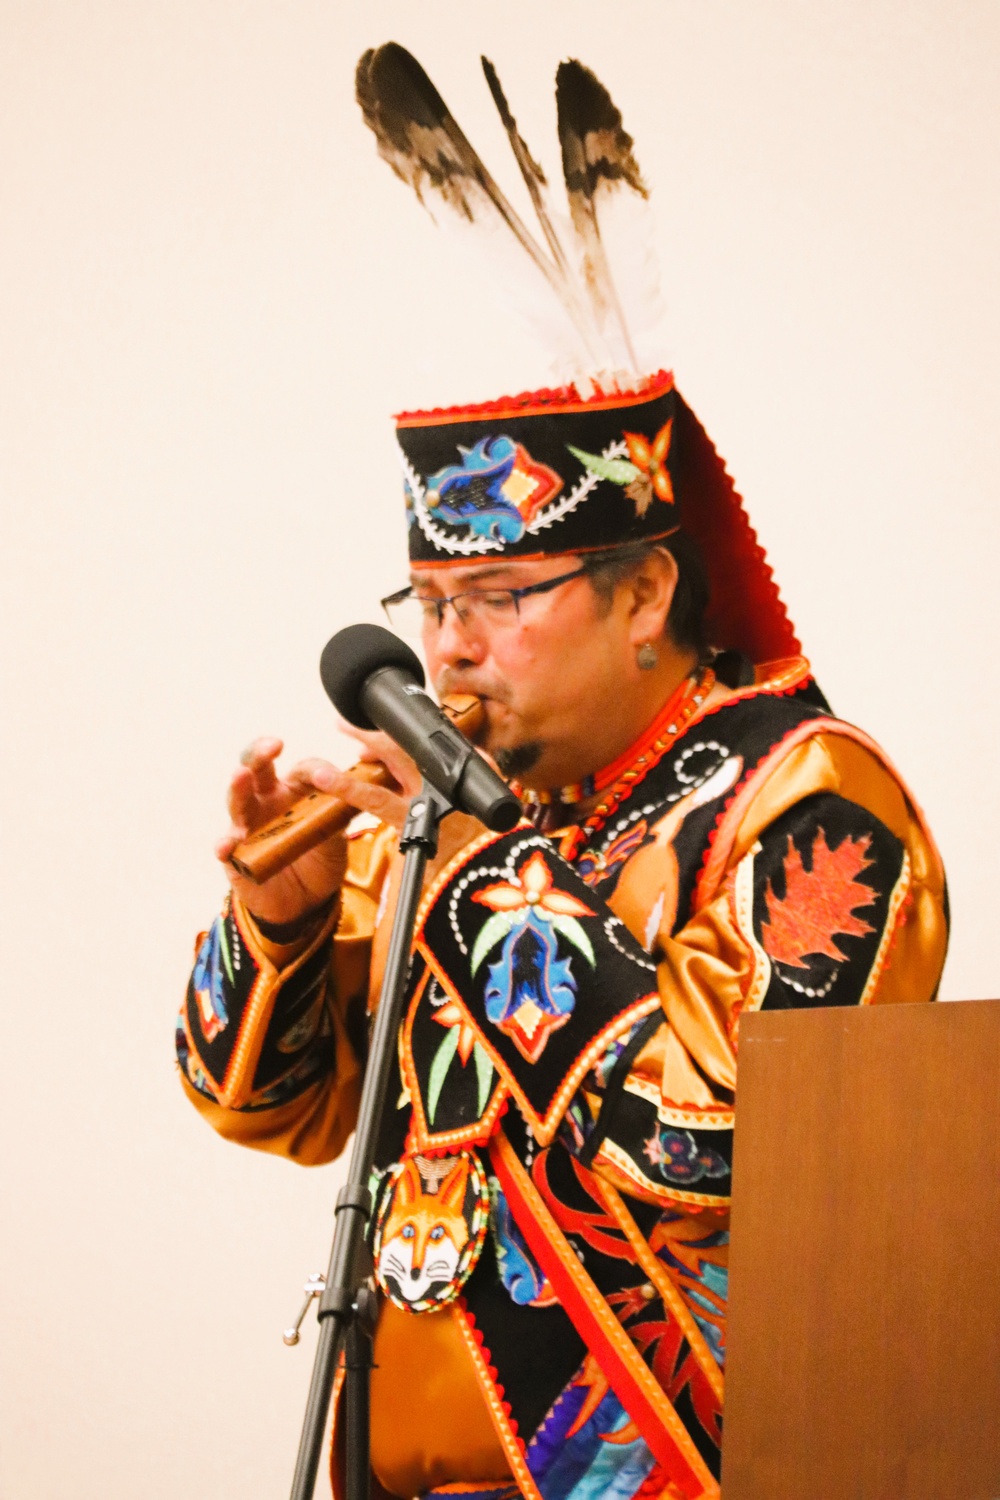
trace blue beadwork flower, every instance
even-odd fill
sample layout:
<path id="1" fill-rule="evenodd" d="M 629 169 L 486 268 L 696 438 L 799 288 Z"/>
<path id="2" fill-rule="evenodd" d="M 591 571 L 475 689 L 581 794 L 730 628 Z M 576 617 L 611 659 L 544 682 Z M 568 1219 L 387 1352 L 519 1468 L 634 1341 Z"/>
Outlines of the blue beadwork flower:
<path id="1" fill-rule="evenodd" d="M 593 967 L 595 960 L 592 945 L 578 919 L 595 913 L 571 893 L 556 889 L 544 857 L 537 851 L 521 866 L 516 883 L 498 883 L 474 894 L 472 900 L 490 908 L 494 913 L 476 937 L 470 961 L 474 975 L 488 952 L 504 939 L 499 960 L 489 965 L 484 1001 L 488 1019 L 511 1038 L 528 1061 L 535 1063 L 546 1045 L 549 1033 L 566 1023 L 574 1007 L 577 986 L 569 959 L 558 958 L 558 934 L 568 941 Z"/>
<path id="2" fill-rule="evenodd" d="M 502 492 L 517 461 L 519 447 L 508 436 L 480 439 L 472 449 L 461 449 L 462 464 L 447 466 L 429 477 L 426 501 L 442 518 L 457 526 L 465 526 L 475 535 L 505 542 L 516 542 L 524 535 L 525 527 L 521 511 Z"/>
<path id="3" fill-rule="evenodd" d="M 202 1028 L 206 1041 L 211 1042 L 228 1024 L 229 1016 L 224 1002 L 223 971 L 224 964 L 231 984 L 233 977 L 224 927 L 224 918 L 216 917 L 200 948 L 193 971 L 192 982 L 198 1004 Z"/>
<path id="4" fill-rule="evenodd" d="M 516 927 L 511 930 L 504 941 L 499 960 L 489 965 L 485 997 L 485 1006 L 488 1020 L 505 1030 L 513 1017 L 525 1007 L 537 1026 L 542 1026 L 545 1018 L 567 1018 L 573 1010 L 577 986 L 569 959 L 559 959 L 555 932 L 549 923 L 542 921 L 534 911 L 528 911 Z M 527 1030 L 523 1019 L 519 1030 Z"/>

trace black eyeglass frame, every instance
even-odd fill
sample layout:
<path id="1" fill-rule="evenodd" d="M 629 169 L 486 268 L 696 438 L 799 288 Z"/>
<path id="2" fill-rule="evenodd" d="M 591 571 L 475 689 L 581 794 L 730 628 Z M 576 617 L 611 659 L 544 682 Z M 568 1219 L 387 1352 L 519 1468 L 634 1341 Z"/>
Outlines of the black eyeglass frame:
<path id="1" fill-rule="evenodd" d="M 472 596 L 483 596 L 489 594 L 509 595 L 513 600 L 515 613 L 519 614 L 520 600 L 526 597 L 546 593 L 572 579 L 586 575 L 590 570 L 584 566 L 562 575 L 522 588 L 466 590 L 458 594 L 437 599 L 427 599 L 415 594 L 412 584 L 380 600 L 381 606 L 389 618 L 389 608 L 412 598 L 426 604 L 435 606 L 438 630 L 443 625 L 444 611 L 447 605 L 455 606 L 455 601 Z"/>

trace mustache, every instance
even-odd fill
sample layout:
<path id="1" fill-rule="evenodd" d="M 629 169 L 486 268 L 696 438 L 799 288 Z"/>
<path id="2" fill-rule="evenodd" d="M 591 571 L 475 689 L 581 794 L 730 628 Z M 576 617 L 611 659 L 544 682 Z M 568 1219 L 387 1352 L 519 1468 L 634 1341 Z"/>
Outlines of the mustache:
<path id="1" fill-rule="evenodd" d="M 510 706 L 511 698 L 509 686 L 501 680 L 473 671 L 465 671 L 453 668 L 444 668 L 435 681 L 435 688 L 439 697 L 461 694 L 471 694 L 480 698 L 487 698 L 506 706 Z"/>

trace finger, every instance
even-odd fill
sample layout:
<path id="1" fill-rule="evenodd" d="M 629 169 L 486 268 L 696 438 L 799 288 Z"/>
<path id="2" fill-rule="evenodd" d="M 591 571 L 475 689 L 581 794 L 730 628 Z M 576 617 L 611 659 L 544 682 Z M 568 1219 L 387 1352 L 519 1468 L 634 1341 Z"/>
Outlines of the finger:
<path id="1" fill-rule="evenodd" d="M 328 761 L 314 757 L 300 761 L 286 774 L 285 782 L 292 791 L 304 793 L 314 789 L 327 791 L 330 776 L 338 776 L 342 774 L 338 768 Z"/>
<path id="2" fill-rule="evenodd" d="M 386 734 L 378 731 L 362 731 L 346 723 L 342 726 L 344 732 L 356 740 L 362 747 L 362 761 L 379 761 L 387 767 L 395 780 L 408 796 L 416 795 L 422 783 L 421 774 L 411 757 Z"/>
<path id="3" fill-rule="evenodd" d="M 228 834 L 219 839 L 214 846 L 215 857 L 224 864 L 228 864 L 233 853 L 241 840 L 241 833 L 236 830 L 231 830 Z"/>
<path id="4" fill-rule="evenodd" d="M 372 784 L 370 768 L 378 767 L 382 774 L 382 784 L 389 782 L 389 791 L 399 791 L 390 769 L 381 761 L 365 761 L 364 765 L 369 774 L 351 777 L 351 772 L 345 772 L 331 763 L 321 759 L 311 759 L 299 763 L 287 774 L 286 783 L 293 792 L 305 793 L 314 789 L 340 796 L 337 786 L 338 778 L 349 776 L 352 780 Z"/>
<path id="5" fill-rule="evenodd" d="M 387 788 L 377 786 L 329 766 L 325 771 L 318 771 L 316 783 L 322 790 L 330 792 L 358 810 L 370 813 L 380 820 L 402 829 L 408 805 L 408 798 Z"/>
<path id="6" fill-rule="evenodd" d="M 241 764 L 253 773 L 255 789 L 260 797 L 270 796 L 277 784 L 277 776 L 274 763 L 283 748 L 283 742 L 279 738 L 266 736 L 255 739 L 244 750 L 241 756 Z"/>
<path id="7" fill-rule="evenodd" d="M 254 774 L 248 767 L 241 766 L 232 774 L 227 796 L 227 809 L 233 825 L 246 831 L 251 824 L 257 803 Z"/>
<path id="8" fill-rule="evenodd" d="M 283 741 L 270 735 L 256 738 L 247 745 L 240 755 L 240 764 L 254 770 L 268 761 L 272 762 L 281 752 L 283 748 Z"/>

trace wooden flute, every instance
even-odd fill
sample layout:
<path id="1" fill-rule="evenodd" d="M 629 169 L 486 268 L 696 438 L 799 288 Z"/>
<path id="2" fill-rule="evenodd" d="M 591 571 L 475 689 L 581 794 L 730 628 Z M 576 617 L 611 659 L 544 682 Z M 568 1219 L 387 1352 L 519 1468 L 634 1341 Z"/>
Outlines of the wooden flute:
<path id="1" fill-rule="evenodd" d="M 359 811 L 332 794 L 314 790 L 294 803 L 290 808 L 247 836 L 234 850 L 229 860 L 240 874 L 259 884 L 271 878 L 299 857 L 333 834 L 344 830 Z M 443 699 L 441 707 L 456 727 L 469 738 L 479 731 L 485 713 L 481 700 L 471 695 L 455 695 Z M 382 763 L 361 761 L 351 768 L 349 774 L 376 786 L 388 786 L 393 778 Z"/>

